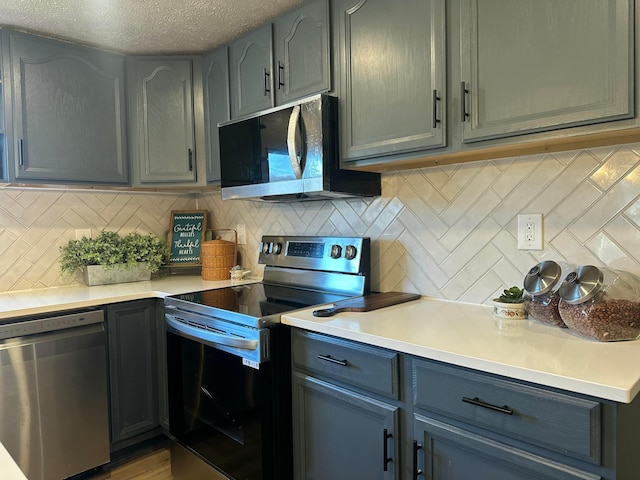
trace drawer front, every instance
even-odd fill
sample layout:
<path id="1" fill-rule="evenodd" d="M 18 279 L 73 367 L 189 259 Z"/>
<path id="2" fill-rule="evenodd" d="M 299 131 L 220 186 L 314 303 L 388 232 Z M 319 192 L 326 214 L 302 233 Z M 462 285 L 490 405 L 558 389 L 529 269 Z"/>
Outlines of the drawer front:
<path id="1" fill-rule="evenodd" d="M 512 381 L 418 359 L 413 359 L 414 403 L 416 407 L 435 412 L 502 434 L 596 464 L 601 464 L 601 405 L 597 402 L 517 383 Z"/>
<path id="2" fill-rule="evenodd" d="M 301 369 L 329 377 L 338 381 L 395 399 L 399 397 L 398 388 L 398 353 L 326 336 L 295 329 L 292 329 L 292 359 L 294 368 Z"/>

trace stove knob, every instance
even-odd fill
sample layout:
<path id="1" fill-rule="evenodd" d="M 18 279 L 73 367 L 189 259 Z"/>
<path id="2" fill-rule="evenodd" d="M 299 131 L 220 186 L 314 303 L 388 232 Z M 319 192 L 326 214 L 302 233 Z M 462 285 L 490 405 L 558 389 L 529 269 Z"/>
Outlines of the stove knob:
<path id="1" fill-rule="evenodd" d="M 335 244 L 333 245 L 332 245 L 330 254 L 331 258 L 337 259 L 341 257 L 342 251 L 342 247 L 339 245 Z"/>
<path id="2" fill-rule="evenodd" d="M 282 252 L 282 244 L 279 242 L 274 242 L 273 245 L 273 254 L 278 255 Z"/>
<path id="3" fill-rule="evenodd" d="M 348 245 L 345 250 L 345 258 L 349 260 L 351 260 L 355 258 L 357 254 L 357 249 L 356 247 L 352 245 Z"/>
<path id="4" fill-rule="evenodd" d="M 267 254 L 269 253 L 269 242 L 262 242 L 262 253 Z"/>

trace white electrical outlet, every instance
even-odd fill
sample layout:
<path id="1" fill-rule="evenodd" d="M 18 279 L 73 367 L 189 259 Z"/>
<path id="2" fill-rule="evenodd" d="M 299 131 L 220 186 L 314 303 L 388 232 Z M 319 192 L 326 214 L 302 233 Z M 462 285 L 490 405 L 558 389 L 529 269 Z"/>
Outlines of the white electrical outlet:
<path id="1" fill-rule="evenodd" d="M 80 239 L 84 237 L 91 238 L 92 232 L 93 231 L 89 228 L 87 229 L 76 229 L 75 232 L 76 239 Z"/>
<path id="2" fill-rule="evenodd" d="M 520 214 L 518 217 L 518 243 L 517 248 L 520 250 L 543 250 L 543 229 L 542 214 Z"/>
<path id="3" fill-rule="evenodd" d="M 236 227 L 237 236 L 237 240 L 239 245 L 245 245 L 246 243 L 246 232 L 245 225 L 243 224 L 238 224 Z"/>

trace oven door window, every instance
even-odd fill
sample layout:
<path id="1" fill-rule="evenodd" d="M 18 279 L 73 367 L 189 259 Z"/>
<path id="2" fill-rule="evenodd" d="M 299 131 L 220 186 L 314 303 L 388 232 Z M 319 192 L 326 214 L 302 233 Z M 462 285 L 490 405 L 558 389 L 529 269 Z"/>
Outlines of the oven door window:
<path id="1" fill-rule="evenodd" d="M 206 345 L 169 333 L 167 339 L 169 374 L 170 432 L 184 445 L 194 451 L 215 467 L 233 478 L 252 480 L 270 479 L 272 457 L 269 453 L 271 443 L 268 439 L 273 427 L 272 405 L 270 388 L 271 382 L 271 362 L 261 364 L 259 371 L 243 365 L 241 358 Z"/>

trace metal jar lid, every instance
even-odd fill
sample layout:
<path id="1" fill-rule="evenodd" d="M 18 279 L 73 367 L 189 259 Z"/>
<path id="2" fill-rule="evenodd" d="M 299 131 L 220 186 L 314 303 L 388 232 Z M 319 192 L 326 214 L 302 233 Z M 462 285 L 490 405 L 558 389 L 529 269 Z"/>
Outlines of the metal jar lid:
<path id="1" fill-rule="evenodd" d="M 527 292 L 532 295 L 539 295 L 547 293 L 553 289 L 555 285 L 557 285 L 561 278 L 562 270 L 559 264 L 551 260 L 547 260 L 540 263 L 530 269 L 524 280 L 524 287 Z"/>
<path id="2" fill-rule="evenodd" d="M 580 266 L 577 270 L 568 274 L 559 289 L 560 296 L 566 302 L 570 304 L 579 304 L 591 299 L 603 288 L 604 273 L 598 268 L 592 265 Z"/>

